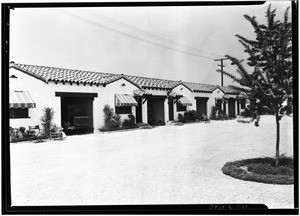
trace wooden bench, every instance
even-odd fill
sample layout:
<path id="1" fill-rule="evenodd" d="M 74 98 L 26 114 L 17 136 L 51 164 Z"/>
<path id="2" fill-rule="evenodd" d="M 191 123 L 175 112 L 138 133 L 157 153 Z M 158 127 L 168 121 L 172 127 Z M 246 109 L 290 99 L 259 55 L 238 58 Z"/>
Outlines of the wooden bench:
<path id="1" fill-rule="evenodd" d="M 50 131 L 50 141 L 51 139 L 56 140 L 54 139 L 62 140 L 63 138 L 62 134 L 63 128 L 61 127 L 59 127 L 55 130 L 57 131 Z"/>

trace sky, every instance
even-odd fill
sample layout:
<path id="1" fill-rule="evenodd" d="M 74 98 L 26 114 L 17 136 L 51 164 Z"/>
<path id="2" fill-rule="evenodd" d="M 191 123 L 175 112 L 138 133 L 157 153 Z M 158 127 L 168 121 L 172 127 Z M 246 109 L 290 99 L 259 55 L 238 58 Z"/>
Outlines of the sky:
<path id="1" fill-rule="evenodd" d="M 11 10 L 10 19 L 10 60 L 18 63 L 111 73 L 133 75 L 211 84 L 221 84 L 221 75 L 215 71 L 220 68 L 220 62 L 214 60 L 223 57 L 228 54 L 241 59 L 247 59 L 242 46 L 234 35 L 238 34 L 254 40 L 253 26 L 242 16 L 246 14 L 256 16 L 259 23 L 265 23 L 265 13 L 269 4 L 272 3 L 272 8 L 277 9 L 277 18 L 282 20 L 284 12 L 291 3 L 287 1 L 279 1 L 273 2 L 269 1 L 262 5 L 252 6 L 200 6 L 184 7 L 180 6 L 172 7 L 103 7 L 81 8 L 18 8 Z M 229 60 L 224 60 L 225 70 L 236 74 L 234 66 L 230 65 Z M 224 77 L 224 85 L 233 84 L 229 78 Z"/>

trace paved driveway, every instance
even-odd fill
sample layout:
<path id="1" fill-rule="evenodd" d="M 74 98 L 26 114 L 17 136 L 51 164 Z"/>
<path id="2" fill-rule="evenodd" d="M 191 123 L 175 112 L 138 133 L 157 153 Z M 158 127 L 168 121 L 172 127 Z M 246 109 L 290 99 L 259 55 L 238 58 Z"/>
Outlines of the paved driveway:
<path id="1" fill-rule="evenodd" d="M 83 205 L 120 204 L 177 204 L 236 203 L 260 203 L 265 204 L 270 208 L 293 208 L 293 185 L 274 185 L 243 181 L 224 175 L 220 169 L 226 162 L 239 159 L 266 156 L 273 156 L 275 152 L 275 120 L 271 117 L 262 117 L 261 126 L 257 128 L 252 125 L 238 123 L 234 120 L 217 122 L 213 121 L 209 124 L 205 123 L 187 124 L 183 126 L 162 126 L 151 129 L 106 133 L 99 133 L 77 136 L 70 136 L 64 141 L 51 141 L 35 144 L 26 142 L 22 143 L 11 144 L 12 186 L 12 199 L 13 205 Z M 292 156 L 292 118 L 284 118 L 282 122 L 281 135 L 281 152 Z"/>

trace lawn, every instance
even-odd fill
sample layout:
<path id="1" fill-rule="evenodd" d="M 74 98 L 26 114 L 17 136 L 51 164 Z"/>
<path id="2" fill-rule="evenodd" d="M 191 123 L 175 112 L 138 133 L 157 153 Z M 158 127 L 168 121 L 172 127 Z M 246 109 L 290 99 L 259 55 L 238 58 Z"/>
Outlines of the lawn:
<path id="1" fill-rule="evenodd" d="M 12 205 L 94 205 L 117 204 L 185 204 L 246 203 L 265 204 L 270 208 L 294 208 L 294 185 L 273 185 L 239 180 L 223 174 L 221 168 L 227 162 L 241 159 L 275 155 L 275 118 L 271 116 L 262 116 L 259 128 L 248 124 L 239 123 L 235 120 L 221 121 L 213 121 L 206 123 L 187 124 L 182 126 L 162 126 L 151 129 L 126 131 L 75 136 L 69 136 L 65 141 L 49 141 L 42 143 L 36 143 L 24 142 L 11 144 Z M 293 126 L 291 117 L 284 117 L 281 122 L 281 141 L 280 152 L 289 156 L 293 156 Z"/>

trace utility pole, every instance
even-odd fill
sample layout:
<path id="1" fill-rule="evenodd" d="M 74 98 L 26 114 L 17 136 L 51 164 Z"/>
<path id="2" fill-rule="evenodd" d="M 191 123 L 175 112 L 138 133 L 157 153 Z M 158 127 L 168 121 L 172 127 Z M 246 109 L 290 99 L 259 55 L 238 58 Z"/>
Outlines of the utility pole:
<path id="1" fill-rule="evenodd" d="M 221 68 L 221 86 L 223 86 L 223 67 L 225 67 L 223 63 L 223 61 L 229 59 L 227 58 L 219 58 L 221 59 L 216 59 L 213 61 L 221 61 L 221 64 L 217 66 L 220 66 Z"/>

